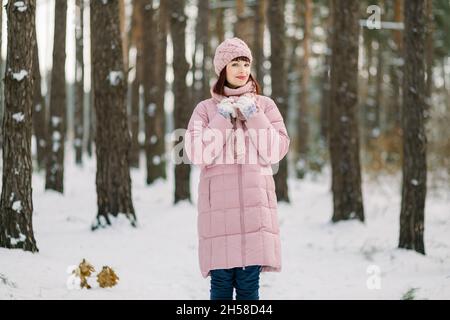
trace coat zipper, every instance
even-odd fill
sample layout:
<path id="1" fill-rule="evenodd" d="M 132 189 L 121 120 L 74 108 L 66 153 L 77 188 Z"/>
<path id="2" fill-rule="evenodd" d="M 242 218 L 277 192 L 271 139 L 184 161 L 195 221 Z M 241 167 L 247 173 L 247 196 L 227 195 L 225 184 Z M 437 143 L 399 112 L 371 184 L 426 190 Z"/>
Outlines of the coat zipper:
<path id="1" fill-rule="evenodd" d="M 243 205 L 242 184 L 242 164 L 238 164 L 238 184 L 239 196 L 240 212 L 241 234 L 241 252 L 242 258 L 243 270 L 245 270 L 246 261 L 245 260 L 245 245 L 246 247 L 245 238 L 244 218 L 243 215 Z M 236 155 L 235 150 L 237 138 L 235 134 L 234 141 L 234 157 L 236 161 Z M 238 120 L 236 119 L 234 123 L 234 128 L 236 131 L 236 123 Z"/>
<path id="2" fill-rule="evenodd" d="M 245 245 L 246 247 L 245 238 L 245 233 L 244 222 L 243 209 L 242 182 L 242 164 L 238 164 L 239 171 L 238 176 L 239 186 L 240 210 L 241 230 L 241 247 L 242 255 L 243 269 L 245 269 L 246 262 L 245 259 Z"/>

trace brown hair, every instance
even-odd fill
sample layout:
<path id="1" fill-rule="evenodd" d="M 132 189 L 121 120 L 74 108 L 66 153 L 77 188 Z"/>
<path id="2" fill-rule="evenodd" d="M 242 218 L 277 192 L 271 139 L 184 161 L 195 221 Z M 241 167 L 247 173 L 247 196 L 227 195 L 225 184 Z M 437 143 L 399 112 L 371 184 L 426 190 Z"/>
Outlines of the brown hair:
<path id="1" fill-rule="evenodd" d="M 213 88 L 213 92 L 225 96 L 224 87 L 229 85 L 229 84 L 226 79 L 226 68 L 227 67 L 223 68 L 215 85 Z M 260 94 L 261 93 L 261 89 L 259 84 L 250 73 L 248 81 L 253 81 L 255 85 L 256 93 L 256 94 Z M 240 56 L 232 60 L 233 61 L 241 61 L 250 62 L 249 58 L 248 58 L 244 56 Z"/>

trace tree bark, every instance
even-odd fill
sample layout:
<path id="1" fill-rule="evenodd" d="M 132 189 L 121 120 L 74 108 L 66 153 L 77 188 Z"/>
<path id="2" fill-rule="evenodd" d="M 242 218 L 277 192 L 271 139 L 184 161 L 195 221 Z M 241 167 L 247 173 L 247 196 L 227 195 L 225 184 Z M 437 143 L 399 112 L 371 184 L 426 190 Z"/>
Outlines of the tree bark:
<path id="1" fill-rule="evenodd" d="M 399 248 L 412 249 L 425 255 L 424 238 L 424 211 L 425 205 L 427 176 L 426 157 L 426 134 L 424 126 L 425 119 L 424 114 L 425 108 L 425 46 L 425 1 L 405 1 L 404 11 L 405 15 L 405 28 L 404 33 L 405 57 L 403 89 L 404 97 L 402 112 L 403 144 L 403 166 L 402 197 L 400 219 L 400 225 Z"/>
<path id="2" fill-rule="evenodd" d="M 165 108 L 166 78 L 167 60 L 166 62 L 167 46 L 168 12 L 168 5 L 167 1 L 160 1 L 160 5 L 158 11 L 157 34 L 158 32 L 156 56 L 156 91 L 155 95 L 156 107 L 155 132 L 157 140 L 154 144 L 155 154 L 160 156 L 161 162 L 157 168 L 158 176 L 164 179 L 167 179 L 166 168 L 166 146 L 165 142 L 166 124 Z"/>
<path id="3" fill-rule="evenodd" d="M 129 155 L 130 139 L 128 128 L 125 103 L 127 83 L 124 73 L 122 42 L 120 34 L 118 1 L 109 1 L 105 3 L 98 1 L 91 1 L 91 24 L 93 51 L 94 99 L 96 118 L 96 142 L 97 170 L 96 177 L 98 212 L 96 221 L 92 226 L 93 230 L 111 224 L 110 216 L 116 217 L 120 214 L 125 214 L 130 221 L 132 226 L 136 226 L 136 218 L 132 201 L 128 153 Z"/>
<path id="4" fill-rule="evenodd" d="M 143 63 L 144 59 L 143 46 L 143 17 L 142 15 L 144 8 L 142 0 L 135 0 L 133 3 L 132 26 L 131 32 L 132 36 L 131 41 L 136 50 L 135 71 L 135 78 L 132 83 L 131 88 L 131 107 L 129 119 L 131 131 L 130 163 L 130 167 L 139 168 L 139 157 L 140 153 L 139 134 L 140 106 L 141 97 L 140 92 L 140 88 L 143 82 Z"/>
<path id="5" fill-rule="evenodd" d="M 254 46 L 253 50 L 254 56 L 254 69 L 256 72 L 256 77 L 261 87 L 261 90 L 264 91 L 264 63 L 265 59 L 264 52 L 264 30 L 266 18 L 265 19 L 266 5 L 266 0 L 261 0 L 256 2 L 255 13 L 255 27 Z"/>
<path id="6" fill-rule="evenodd" d="M 224 40 L 225 33 L 224 28 L 224 9 L 220 7 L 216 9 L 216 13 L 215 18 L 216 16 L 216 22 L 215 26 L 216 36 L 219 44 L 223 42 Z"/>
<path id="7" fill-rule="evenodd" d="M 124 68 L 125 76 L 126 74 L 127 76 L 129 63 L 128 58 L 128 42 L 127 21 L 127 17 L 125 11 L 125 4 L 124 0 L 119 0 L 119 17 L 120 33 L 121 37 L 122 45 Z"/>
<path id="8" fill-rule="evenodd" d="M 402 22 L 403 20 L 403 11 L 402 9 L 404 0 L 395 0 L 394 9 L 394 21 L 397 22 Z M 396 44 L 398 51 L 401 52 L 403 47 L 402 31 L 400 30 L 395 30 L 394 32 L 393 30 L 394 36 L 394 40 Z"/>
<path id="9" fill-rule="evenodd" d="M 199 101 L 206 99 L 210 96 L 209 79 L 208 70 L 206 69 L 207 61 L 210 60 L 209 39 L 209 5 L 208 1 L 199 1 L 198 17 L 196 23 L 195 48 L 193 56 L 193 65 L 192 69 L 193 77 L 193 89 L 194 94 L 191 101 L 191 105 L 192 105 Z"/>
<path id="10" fill-rule="evenodd" d="M 375 94 L 374 118 L 373 123 L 371 130 L 372 130 L 371 135 L 373 138 L 377 138 L 380 134 L 381 120 L 381 111 L 383 98 L 383 94 L 384 90 L 383 91 L 384 60 L 383 53 L 384 47 L 381 39 L 379 39 L 377 53 L 377 68 Z"/>
<path id="11" fill-rule="evenodd" d="M 50 189 L 58 192 L 63 193 L 64 189 L 64 151 L 66 127 L 66 88 L 65 69 L 66 53 L 65 55 L 67 3 L 66 1 L 55 1 L 55 19 L 54 36 L 53 59 L 51 82 L 50 113 L 48 127 L 48 136 L 46 164 L 46 176 L 45 189 Z"/>
<path id="12" fill-rule="evenodd" d="M 173 84 L 174 100 L 174 129 L 187 128 L 189 117 L 191 110 L 190 106 L 185 103 L 188 99 L 188 93 L 185 79 L 189 67 L 185 58 L 185 39 L 186 17 L 184 13 L 185 0 L 174 0 L 170 2 L 170 26 L 173 45 L 173 58 L 174 80 Z M 191 202 L 190 195 L 189 181 L 190 175 L 190 164 L 182 163 L 175 165 L 175 188 L 174 203 L 184 200 Z M 184 145 L 178 156 L 184 159 Z M 180 143 L 180 140 L 174 142 L 175 144 Z"/>
<path id="13" fill-rule="evenodd" d="M 89 130 L 87 131 L 87 135 L 86 150 L 87 154 L 90 158 L 92 157 L 92 153 L 93 145 L 95 137 L 95 118 L 94 103 L 93 82 L 93 75 L 91 75 L 91 88 L 89 94 L 89 105 L 87 109 L 88 113 L 88 126 Z"/>
<path id="14" fill-rule="evenodd" d="M 284 42 L 285 35 L 284 0 L 269 0 L 267 10 L 268 24 L 270 33 L 271 45 L 271 54 L 270 58 L 271 66 L 272 92 L 272 96 L 279 109 L 282 116 L 286 120 L 287 112 L 287 82 L 285 61 L 286 59 L 286 47 Z M 274 177 L 276 188 L 277 201 L 281 201 L 290 202 L 288 194 L 287 175 L 287 156 L 279 162 L 279 169 Z"/>
<path id="15" fill-rule="evenodd" d="M 32 169 L 31 152 L 32 110 L 34 89 L 33 88 L 33 56 L 35 37 L 35 13 L 36 5 L 34 0 L 23 0 L 19 5 L 10 1 L 6 6 L 8 26 L 7 53 L 5 81 L 5 111 L 3 121 L 4 140 L 3 145 L 3 170 L 2 189 L 0 203 L 0 247 L 11 248 L 19 248 L 33 252 L 38 252 L 33 232 L 32 221 L 33 208 L 32 195 Z"/>
<path id="16" fill-rule="evenodd" d="M 425 116 L 427 119 L 429 112 L 430 107 L 431 109 L 431 98 L 433 86 L 433 48 L 434 50 L 433 41 L 434 24 L 433 19 L 433 11 L 432 0 L 426 0 L 426 49 L 425 53 L 426 69 L 426 84 L 425 89 L 426 101 L 426 112 Z"/>
<path id="17" fill-rule="evenodd" d="M 349 219 L 358 219 L 364 222 L 364 214 L 361 187 L 361 179 L 357 109 L 358 82 L 357 78 L 358 70 L 358 36 L 359 32 L 358 15 L 359 1 L 353 0 L 344 1 L 333 0 L 333 24 L 331 70 L 330 115 L 330 125 L 329 144 L 332 172 L 333 210 L 332 222 Z"/>
<path id="18" fill-rule="evenodd" d="M 87 109 L 88 117 L 86 150 L 87 154 L 91 159 L 93 152 L 92 152 L 95 136 L 95 122 L 94 99 L 94 77 L 92 65 L 93 57 L 93 39 L 91 27 L 91 24 L 85 24 L 89 28 L 90 40 L 89 38 L 90 44 L 90 55 L 91 67 L 90 78 L 91 82 L 89 94 L 89 105 Z M 92 1 L 89 1 L 89 16 L 91 21 L 93 16 L 91 8 L 92 6 Z"/>
<path id="19" fill-rule="evenodd" d="M 400 113 L 402 101 L 401 85 L 402 83 L 402 66 L 395 65 L 391 64 L 389 72 L 391 81 L 392 90 L 393 94 L 389 101 L 388 105 L 389 110 L 387 113 L 387 121 L 386 119 L 388 130 L 392 131 L 398 135 L 400 135 L 400 130 L 401 124 Z M 394 53 L 396 58 L 403 57 L 403 45 L 402 32 L 399 30 L 394 30 L 393 32 L 395 47 Z M 403 4 L 403 0 L 395 0 L 394 7 L 394 21 L 398 23 L 403 22 L 403 12 L 402 8 Z"/>
<path id="20" fill-rule="evenodd" d="M 333 16 L 333 10 L 332 1 L 328 1 L 329 5 L 329 14 L 327 20 L 327 31 L 326 29 L 327 36 L 326 45 L 327 47 L 325 51 L 323 71 L 322 98 L 321 102 L 320 119 L 320 130 L 321 136 L 323 141 L 328 145 L 329 139 L 328 135 L 329 131 L 329 122 L 330 100 L 330 85 L 331 87 L 330 78 L 331 49 L 332 30 L 333 24 L 332 20 Z"/>
<path id="21" fill-rule="evenodd" d="M 157 25 L 155 20 L 156 12 L 151 0 L 146 0 L 144 14 L 144 29 L 145 31 L 143 40 L 144 42 L 144 90 L 145 110 L 144 114 L 145 132 L 145 148 L 147 167 L 147 177 L 146 181 L 149 186 L 159 178 L 166 179 L 166 171 L 165 173 L 166 161 L 164 151 L 164 134 L 163 130 L 164 116 L 164 109 L 157 105 L 157 99 L 158 81 L 156 80 L 157 72 L 157 47 L 158 43 L 154 34 L 157 33 Z"/>
<path id="22" fill-rule="evenodd" d="M 33 101 L 32 120 L 35 137 L 37 152 L 37 162 L 38 170 L 45 168 L 45 163 L 47 139 L 46 106 L 45 99 L 42 94 L 41 87 L 41 77 L 39 61 L 37 41 L 34 41 L 33 58 L 33 76 L 34 80 L 33 87 L 34 94 L 33 95 Z M 34 39 L 37 39 L 36 34 L 36 27 L 33 31 L 34 35 Z"/>
<path id="23" fill-rule="evenodd" d="M 365 90 L 361 96 L 361 100 L 363 101 L 362 112 L 362 140 L 364 147 L 371 145 L 373 122 L 375 115 L 374 110 L 376 94 L 375 93 L 375 81 L 376 79 L 372 71 L 377 69 L 374 65 L 374 50 L 373 46 L 375 35 L 374 30 L 367 29 L 363 29 L 364 37 L 364 45 L 366 53 L 366 63 L 365 67 L 367 71 L 367 80 Z"/>
<path id="24" fill-rule="evenodd" d="M 84 0 L 76 0 L 76 18 L 75 27 L 76 49 L 75 87 L 75 99 L 74 122 L 74 138 L 75 160 L 76 164 L 81 165 L 82 163 L 82 157 L 84 134 L 84 128 L 83 124 L 84 116 L 84 73 L 83 44 L 83 36 L 84 24 L 83 20 L 84 4 Z"/>
<path id="25" fill-rule="evenodd" d="M 4 107 L 4 98 L 3 94 L 0 94 L 0 119 L 1 123 L 3 121 Z M 0 130 L 0 147 L 2 147 L 3 143 L 3 132 L 1 128 Z M 4 90 L 3 81 L 0 81 L 0 92 L 4 92 Z M 4 28 L 0 28 L 0 47 L 1 49 L 2 41 L 2 29 Z M 4 59 L 0 58 L 0 70 L 3 70 L 3 60 Z M 0 26 L 2 26 L 2 16 L 3 10 L 0 10 Z M 3 4 L 2 0 L 0 0 L 0 8 L 3 8 Z"/>
<path id="26" fill-rule="evenodd" d="M 254 11 L 250 9 L 248 5 L 246 5 L 245 0 L 236 0 L 236 14 L 237 20 L 234 26 L 234 34 L 241 39 L 247 43 L 252 51 L 254 53 L 254 47 L 253 49 L 255 32 L 254 27 Z"/>
<path id="27" fill-rule="evenodd" d="M 303 1 L 304 8 L 303 12 L 304 16 L 304 34 L 302 43 L 303 47 L 303 58 L 300 65 L 300 74 L 301 78 L 300 85 L 300 97 L 298 113 L 299 115 L 299 122 L 297 134 L 297 164 L 303 163 L 305 165 L 296 165 L 297 178 L 302 178 L 308 169 L 308 153 L 309 127 L 309 82 L 310 73 L 309 64 L 309 60 L 311 48 L 310 42 L 312 23 L 312 1 L 310 0 Z"/>

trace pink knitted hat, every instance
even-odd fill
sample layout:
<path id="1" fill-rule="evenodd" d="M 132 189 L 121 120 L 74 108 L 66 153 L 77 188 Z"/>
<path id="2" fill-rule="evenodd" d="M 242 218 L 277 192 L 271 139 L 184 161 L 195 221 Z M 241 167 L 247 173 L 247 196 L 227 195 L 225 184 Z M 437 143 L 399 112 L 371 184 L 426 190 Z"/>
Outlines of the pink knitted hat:
<path id="1" fill-rule="evenodd" d="M 215 73 L 219 76 L 223 68 L 234 59 L 241 56 L 244 56 L 250 59 L 250 64 L 252 61 L 252 56 L 251 51 L 247 45 L 244 41 L 236 37 L 224 40 L 216 49 L 214 58 L 213 63 L 214 63 Z"/>

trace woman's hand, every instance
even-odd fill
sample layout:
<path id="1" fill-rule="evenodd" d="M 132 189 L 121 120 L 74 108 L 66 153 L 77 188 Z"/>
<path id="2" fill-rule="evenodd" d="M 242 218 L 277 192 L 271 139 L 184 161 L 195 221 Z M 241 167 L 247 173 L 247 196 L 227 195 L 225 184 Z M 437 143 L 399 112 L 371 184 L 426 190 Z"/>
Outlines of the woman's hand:
<path id="1" fill-rule="evenodd" d="M 236 118 L 237 115 L 236 112 L 234 104 L 233 99 L 229 98 L 223 98 L 217 106 L 218 108 L 218 112 L 227 119 Z"/>
<path id="2" fill-rule="evenodd" d="M 253 116 L 257 111 L 256 103 L 255 99 L 245 95 L 241 95 L 234 105 L 235 108 L 239 110 L 239 111 L 244 117 L 247 120 Z"/>

